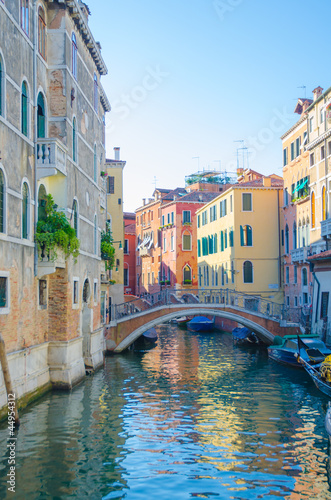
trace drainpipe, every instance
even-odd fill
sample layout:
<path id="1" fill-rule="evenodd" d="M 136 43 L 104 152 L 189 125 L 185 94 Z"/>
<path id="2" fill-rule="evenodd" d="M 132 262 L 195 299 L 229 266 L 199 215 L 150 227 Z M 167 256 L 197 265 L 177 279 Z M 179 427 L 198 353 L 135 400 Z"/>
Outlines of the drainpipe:
<path id="1" fill-rule="evenodd" d="M 33 27 L 34 31 L 33 50 L 33 85 L 34 107 L 34 174 L 34 197 L 35 201 L 34 210 L 34 234 L 36 233 L 36 229 L 38 216 L 38 205 L 37 182 L 37 162 L 38 158 L 37 139 L 37 74 L 37 0 L 34 0 L 34 7 L 33 12 L 34 20 Z M 37 276 L 38 270 L 38 251 L 36 243 L 34 249 L 34 276 Z"/>

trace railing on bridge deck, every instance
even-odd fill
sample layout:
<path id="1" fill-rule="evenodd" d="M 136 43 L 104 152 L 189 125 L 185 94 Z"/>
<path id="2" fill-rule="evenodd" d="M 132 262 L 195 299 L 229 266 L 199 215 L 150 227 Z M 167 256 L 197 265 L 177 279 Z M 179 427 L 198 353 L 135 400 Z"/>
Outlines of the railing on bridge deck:
<path id="1" fill-rule="evenodd" d="M 234 306 L 239 309 L 249 312 L 255 312 L 279 321 L 288 319 L 291 320 L 289 316 L 288 311 L 282 304 L 278 304 L 255 296 L 245 294 L 228 289 L 212 289 L 208 290 L 196 289 L 185 289 L 181 290 L 173 289 L 165 289 L 159 292 L 145 295 L 144 297 L 120 304 L 114 306 L 114 319 L 116 320 L 144 311 L 151 310 L 157 307 L 175 304 L 209 304 Z"/>

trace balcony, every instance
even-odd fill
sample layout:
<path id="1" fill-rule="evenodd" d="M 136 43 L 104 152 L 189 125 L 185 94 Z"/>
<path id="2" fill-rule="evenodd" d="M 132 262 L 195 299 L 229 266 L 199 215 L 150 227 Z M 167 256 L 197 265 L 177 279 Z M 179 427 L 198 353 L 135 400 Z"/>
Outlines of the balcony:
<path id="1" fill-rule="evenodd" d="M 66 168 L 66 151 L 65 147 L 58 139 L 54 138 L 53 139 L 47 138 L 49 139 L 38 139 L 37 144 L 37 179 L 39 180 L 43 178 L 55 175 L 59 173 L 65 176 L 67 175 Z"/>
<path id="2" fill-rule="evenodd" d="M 323 221 L 321 221 L 321 237 L 330 238 L 331 238 L 331 218 L 328 219 Z"/>
<path id="3" fill-rule="evenodd" d="M 302 263 L 307 261 L 309 247 L 299 247 L 301 248 L 291 250 L 291 256 L 292 264 L 295 263 Z"/>
<path id="4" fill-rule="evenodd" d="M 139 249 L 139 256 L 142 257 L 147 256 L 151 256 L 151 249 L 145 246 L 140 248 Z"/>
<path id="5" fill-rule="evenodd" d="M 64 252 L 60 249 L 57 249 L 56 256 L 54 255 L 40 256 L 38 262 L 38 268 L 37 277 L 39 278 L 46 275 L 53 274 L 56 270 L 56 268 L 65 268 L 66 264 Z"/>

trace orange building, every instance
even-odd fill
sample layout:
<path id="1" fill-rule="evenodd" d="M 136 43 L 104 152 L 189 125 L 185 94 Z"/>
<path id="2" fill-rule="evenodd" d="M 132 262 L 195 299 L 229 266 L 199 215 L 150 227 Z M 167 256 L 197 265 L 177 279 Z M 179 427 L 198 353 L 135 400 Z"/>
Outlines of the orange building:
<path id="1" fill-rule="evenodd" d="M 134 213 L 123 213 L 124 227 L 124 275 L 123 279 L 124 283 L 124 294 L 130 294 L 135 295 L 136 267 L 136 218 Z"/>

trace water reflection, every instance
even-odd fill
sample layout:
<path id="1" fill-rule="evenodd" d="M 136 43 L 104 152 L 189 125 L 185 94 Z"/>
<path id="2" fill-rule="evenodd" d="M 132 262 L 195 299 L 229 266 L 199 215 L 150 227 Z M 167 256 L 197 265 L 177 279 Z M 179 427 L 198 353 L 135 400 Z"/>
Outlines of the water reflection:
<path id="1" fill-rule="evenodd" d="M 22 413 L 17 445 L 17 498 L 143 499 L 230 498 L 237 499 L 274 498 L 305 499 L 330 499 L 328 443 L 324 427 L 326 400 L 313 386 L 305 373 L 288 369 L 268 361 L 266 352 L 258 349 L 247 350 L 233 346 L 231 337 L 226 334 L 192 334 L 168 325 L 159 327 L 159 339 L 156 348 L 145 352 L 133 352 L 105 359 L 105 368 L 69 394 L 52 393 Z M 0 498 L 13 498 L 6 488 L 7 461 L 5 456 L 0 463 Z M 1 449 L 6 449 L 7 430 L 3 425 L 0 430 Z"/>

